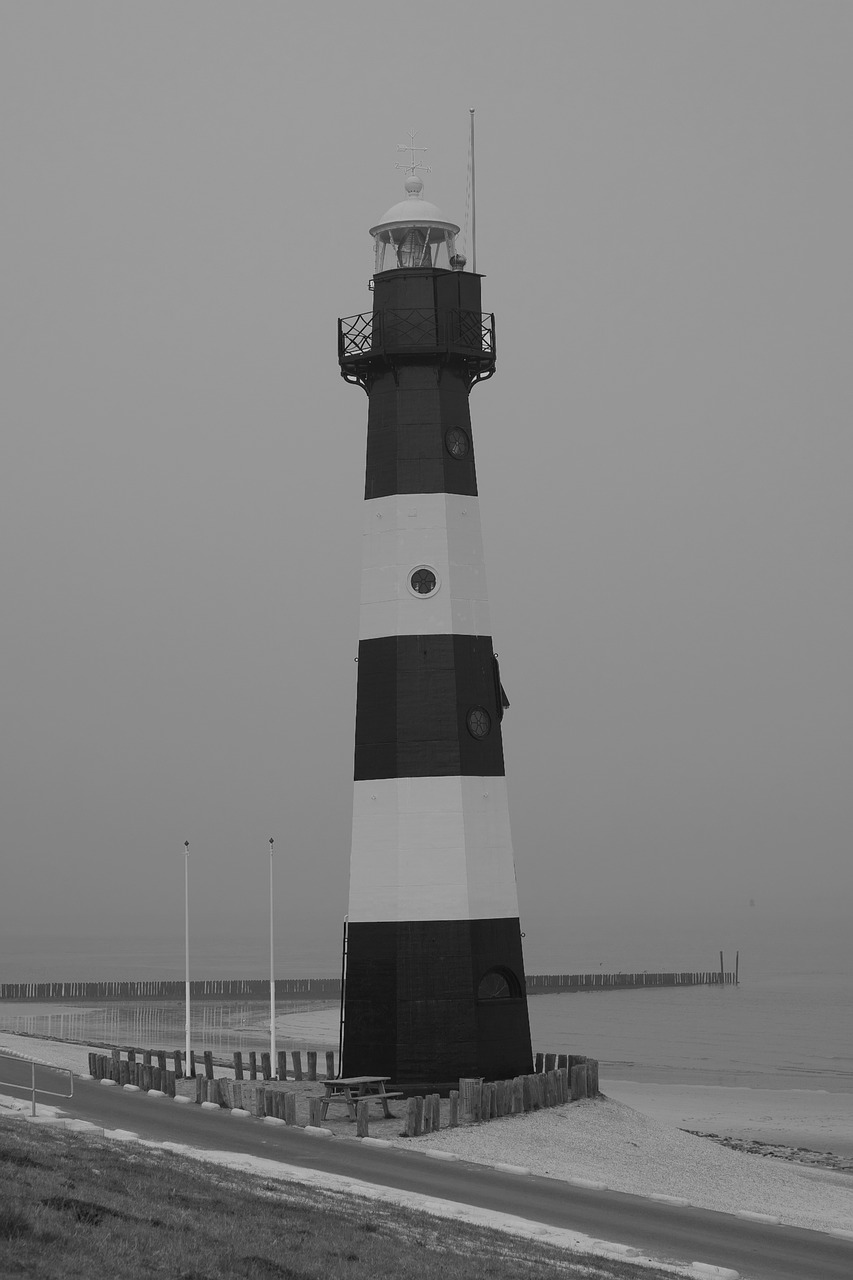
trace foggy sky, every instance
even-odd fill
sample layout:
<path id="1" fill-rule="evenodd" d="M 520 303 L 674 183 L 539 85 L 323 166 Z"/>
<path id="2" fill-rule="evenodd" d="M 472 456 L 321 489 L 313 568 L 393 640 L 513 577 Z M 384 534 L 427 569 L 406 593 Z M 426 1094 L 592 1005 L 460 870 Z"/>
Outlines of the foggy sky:
<path id="1" fill-rule="evenodd" d="M 0 115 L 3 121 L 2 316 L 0 930 L 181 933 L 184 839 L 189 840 L 197 927 L 264 933 L 269 836 L 276 837 L 277 909 L 285 933 L 308 929 L 336 947 L 347 897 L 367 397 L 338 376 L 335 319 L 371 308 L 372 243 L 366 231 L 403 193 L 396 149 L 413 127 L 428 150 L 425 196 L 457 223 L 464 219 L 468 107 L 477 107 L 477 246 L 485 307 L 496 312 L 498 373 L 470 397 L 494 638 L 511 707 L 502 725 L 523 928 L 559 917 L 712 913 L 722 921 L 753 898 L 767 912 L 843 913 L 853 888 L 851 508 L 851 7 L 844 2 L 582 3 L 295 6 L 278 2 L 7 3 L 0 9 Z"/>

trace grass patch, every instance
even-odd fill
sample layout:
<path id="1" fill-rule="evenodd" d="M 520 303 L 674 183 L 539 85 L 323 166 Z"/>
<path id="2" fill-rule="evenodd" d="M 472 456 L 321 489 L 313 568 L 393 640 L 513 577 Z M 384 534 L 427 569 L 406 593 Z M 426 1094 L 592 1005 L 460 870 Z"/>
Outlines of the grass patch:
<path id="1" fill-rule="evenodd" d="M 624 1262 L 611 1263 L 392 1206 L 246 1175 L 165 1152 L 5 1119 L 0 1121 L 0 1277 L 25 1276 L 30 1280 L 101 1280 L 163 1277 L 172 1280 L 540 1280 L 583 1276 L 590 1280 L 660 1280 L 666 1273 Z"/>

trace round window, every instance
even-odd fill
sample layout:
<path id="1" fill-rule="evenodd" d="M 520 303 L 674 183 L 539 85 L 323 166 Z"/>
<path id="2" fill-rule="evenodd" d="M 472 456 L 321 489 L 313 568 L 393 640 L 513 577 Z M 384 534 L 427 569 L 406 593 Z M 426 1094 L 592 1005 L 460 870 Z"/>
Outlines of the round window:
<path id="1" fill-rule="evenodd" d="M 476 706 L 470 709 L 467 714 L 466 721 L 468 730 L 473 737 L 477 739 L 482 739 L 486 737 L 490 731 L 491 725 L 491 717 L 484 707 Z"/>
<path id="2" fill-rule="evenodd" d="M 435 572 L 427 566 L 420 566 L 410 573 L 408 582 L 410 590 L 416 595 L 425 596 L 430 595 L 435 592 L 438 586 L 438 582 Z"/>
<path id="3" fill-rule="evenodd" d="M 445 444 L 448 451 L 453 458 L 460 459 L 466 456 L 470 447 L 470 441 L 466 432 L 462 428 L 455 427 L 447 430 L 445 437 Z"/>
<path id="4" fill-rule="evenodd" d="M 515 975 L 508 970 L 502 969 L 494 969 L 487 972 L 482 978 L 478 987 L 477 996 L 478 1000 L 496 1000 L 516 998 L 520 993 L 520 985 Z"/>

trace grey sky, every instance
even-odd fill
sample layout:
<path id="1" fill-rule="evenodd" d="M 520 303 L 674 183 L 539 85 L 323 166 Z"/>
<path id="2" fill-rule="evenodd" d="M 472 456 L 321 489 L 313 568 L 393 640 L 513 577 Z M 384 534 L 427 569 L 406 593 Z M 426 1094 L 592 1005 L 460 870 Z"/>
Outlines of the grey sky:
<path id="1" fill-rule="evenodd" d="M 503 727 L 523 923 L 576 914 L 738 910 L 752 896 L 769 910 L 844 911 L 853 889 L 851 506 L 851 5 L 844 3 L 658 2 L 300 6 L 278 3 L 6 3 L 0 8 L 0 115 L 2 119 L 2 443 L 0 502 L 2 781 L 0 927 L 7 930 L 181 929 L 183 839 L 191 840 L 198 926 L 264 931 L 267 837 L 277 838 L 282 929 L 307 927 L 336 946 L 347 897 L 366 397 L 337 376 L 335 318 L 370 308 L 371 226 L 403 194 L 395 149 L 413 127 L 429 150 L 425 195 L 458 222 L 464 215 L 468 106 L 477 106 L 478 263 L 498 333 L 498 375 L 471 395 L 494 637 L 511 706 Z"/>

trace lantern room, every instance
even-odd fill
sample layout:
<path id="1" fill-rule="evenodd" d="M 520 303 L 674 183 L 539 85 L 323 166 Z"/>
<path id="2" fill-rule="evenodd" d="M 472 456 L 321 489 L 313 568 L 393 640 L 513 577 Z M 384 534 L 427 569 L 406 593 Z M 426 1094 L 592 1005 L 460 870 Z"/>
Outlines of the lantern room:
<path id="1" fill-rule="evenodd" d="M 456 237 L 461 229 L 457 225 L 445 220 L 437 206 L 423 199 L 423 181 L 417 174 L 410 172 L 405 180 L 406 198 L 389 209 L 378 224 L 369 230 L 375 244 L 375 274 L 391 269 L 430 268 L 441 268 L 459 271 L 464 269 L 466 258 L 456 250 Z"/>

